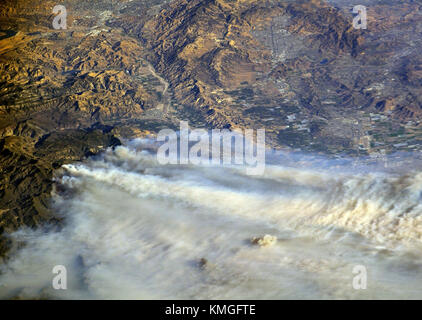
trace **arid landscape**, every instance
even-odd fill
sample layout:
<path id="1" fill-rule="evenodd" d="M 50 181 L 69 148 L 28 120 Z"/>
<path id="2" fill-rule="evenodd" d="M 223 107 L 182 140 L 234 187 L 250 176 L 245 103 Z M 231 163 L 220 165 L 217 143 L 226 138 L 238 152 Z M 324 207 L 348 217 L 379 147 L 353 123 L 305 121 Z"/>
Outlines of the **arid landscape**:
<path id="1" fill-rule="evenodd" d="M 46 225 L 62 226 L 63 218 L 51 204 L 52 193 L 61 191 L 54 178 L 61 166 L 85 161 L 111 147 L 117 147 L 135 138 L 153 137 L 162 129 L 177 129 L 182 119 L 197 128 L 240 130 L 266 128 L 266 147 L 283 152 L 301 152 L 336 159 L 346 157 L 368 163 L 379 162 L 383 165 L 401 153 L 411 154 L 412 170 L 422 163 L 422 5 L 419 1 L 360 0 L 368 9 L 368 29 L 354 29 L 352 6 L 347 0 L 320 0 L 99 0 L 87 1 L 67 0 L 57 3 L 53 0 L 3 0 L 0 4 L 0 263 L 19 247 L 8 235 L 23 227 L 36 228 Z M 53 6 L 63 4 L 67 10 L 67 29 L 53 29 Z"/>

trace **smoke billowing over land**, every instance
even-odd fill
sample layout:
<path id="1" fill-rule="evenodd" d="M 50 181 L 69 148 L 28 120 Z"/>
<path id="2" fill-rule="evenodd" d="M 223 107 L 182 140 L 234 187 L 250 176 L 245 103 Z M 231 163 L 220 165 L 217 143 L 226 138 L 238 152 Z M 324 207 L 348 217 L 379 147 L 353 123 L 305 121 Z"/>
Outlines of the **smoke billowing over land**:
<path id="1" fill-rule="evenodd" d="M 422 177 L 420 173 L 367 172 L 350 167 L 349 173 L 340 173 L 330 160 L 312 160 L 303 167 L 277 164 L 268 165 L 263 176 L 247 176 L 241 167 L 159 166 L 154 154 L 144 150 L 145 141 L 136 140 L 83 163 L 65 166 L 57 174 L 57 187 L 53 196 L 55 208 L 65 220 L 62 229 L 21 230 L 13 235 L 14 240 L 25 241 L 25 246 L 13 254 L 9 262 L 1 268 L 0 293 L 1 298 L 190 299 L 257 299 L 290 298 L 321 299 L 344 298 L 421 298 L 419 273 L 422 263 L 420 252 L 422 235 Z M 52 270 L 55 265 L 66 265 L 68 276 L 68 290 L 52 289 Z M 356 265 L 366 266 L 368 273 L 368 289 L 356 290 L 352 287 L 353 269 Z M 260 247 L 250 240 L 268 234 L 278 239 L 272 246 Z"/>

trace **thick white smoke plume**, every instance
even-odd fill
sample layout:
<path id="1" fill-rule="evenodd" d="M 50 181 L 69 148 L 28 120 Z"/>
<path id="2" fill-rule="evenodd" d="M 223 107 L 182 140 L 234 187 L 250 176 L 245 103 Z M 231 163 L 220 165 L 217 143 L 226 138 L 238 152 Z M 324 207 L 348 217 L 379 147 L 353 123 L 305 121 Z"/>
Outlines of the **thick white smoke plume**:
<path id="1" fill-rule="evenodd" d="M 126 146 L 117 148 L 84 163 L 66 166 L 57 175 L 58 191 L 53 195 L 55 208 L 66 220 L 61 230 L 21 230 L 11 236 L 26 243 L 0 270 L 0 298 L 143 299 L 244 299 L 422 298 L 420 270 L 422 266 L 422 173 L 374 173 L 325 169 L 267 165 L 264 176 L 248 176 L 237 167 L 160 166 L 152 153 L 140 150 L 141 141 L 133 141 Z M 364 265 L 368 271 L 367 290 L 355 290 L 352 285 L 355 265 Z M 52 287 L 53 269 L 58 264 L 67 268 L 67 290 L 56 290 Z M 271 246 L 261 247 L 253 244 L 250 240 L 267 234 L 276 237 Z"/>

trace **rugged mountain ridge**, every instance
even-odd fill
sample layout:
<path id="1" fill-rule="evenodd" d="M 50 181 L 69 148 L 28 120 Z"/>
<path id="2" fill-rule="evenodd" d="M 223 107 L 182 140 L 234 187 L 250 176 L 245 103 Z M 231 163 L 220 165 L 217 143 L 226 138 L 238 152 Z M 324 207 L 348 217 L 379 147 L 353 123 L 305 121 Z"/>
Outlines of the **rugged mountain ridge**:
<path id="1" fill-rule="evenodd" d="M 0 41 L 0 234 L 11 232 L 22 226 L 34 227 L 47 221 L 57 221 L 57 217 L 48 209 L 53 184 L 53 171 L 63 164 L 81 160 L 108 147 L 120 144 L 119 138 L 148 134 L 148 129 L 170 125 L 165 115 L 157 110 L 162 104 L 164 86 L 151 71 L 150 63 L 143 59 L 144 49 L 138 40 L 123 35 L 121 29 L 107 28 L 104 23 L 125 6 L 125 2 L 97 1 L 87 4 L 76 1 L 65 2 L 68 14 L 68 30 L 54 30 L 51 25 L 53 18 L 52 9 L 56 3 L 52 1 L 5 1 L 0 6 L 0 30 L 4 30 L 5 35 Z M 6 238 L 0 238 L 0 257 L 11 245 Z"/>
<path id="2" fill-rule="evenodd" d="M 274 18 L 281 16 L 289 16 L 293 20 L 286 31 L 299 35 L 308 34 L 311 42 L 322 42 L 334 54 L 341 52 L 355 56 L 361 37 L 344 18 L 332 8 L 320 2 L 287 3 L 278 1 L 202 1 L 175 1 L 155 19 L 148 22 L 140 36 L 146 38 L 150 49 L 155 53 L 151 58 L 158 70 L 167 76 L 174 87 L 178 98 L 186 104 L 196 106 L 203 114 L 210 126 L 241 126 L 241 115 L 231 120 L 234 107 L 221 101 L 231 100 L 221 92 L 224 88 L 234 90 L 241 88 L 253 89 L 253 85 L 260 85 L 260 78 L 271 72 L 275 73 L 277 68 L 281 68 L 285 65 L 274 65 L 272 49 L 252 33 L 271 28 Z M 274 96 L 274 92 L 265 93 L 261 91 L 260 95 L 272 100 L 280 100 L 283 95 Z M 321 20 L 326 20 L 326 25 L 320 25 Z M 247 82 L 247 87 L 241 84 Z"/>
<path id="3" fill-rule="evenodd" d="M 305 145 L 316 139 L 323 140 L 324 144 L 317 144 L 315 150 L 320 150 L 323 145 L 339 146 L 345 150 L 355 148 L 367 134 L 362 126 L 351 128 L 345 133 L 338 129 L 338 118 L 353 122 L 365 122 L 357 113 L 357 109 L 363 110 L 368 116 L 370 112 L 392 112 L 391 117 L 399 121 L 419 120 L 422 115 L 422 105 L 414 86 L 419 80 L 418 66 L 414 69 L 416 57 L 406 56 L 406 66 L 412 65 L 410 72 L 397 57 L 411 41 L 412 32 L 420 29 L 420 5 L 412 2 L 403 3 L 400 8 L 381 4 L 370 8 L 368 30 L 354 30 L 352 22 L 354 17 L 348 12 L 332 6 L 324 1 L 185 1 L 172 1 L 156 18 L 147 22 L 138 37 L 144 40 L 153 54 L 149 56 L 155 67 L 168 78 L 176 93 L 176 98 L 186 106 L 184 115 L 195 114 L 197 120 L 199 113 L 203 122 L 208 126 L 233 128 L 258 127 L 267 129 L 270 144 L 276 147 L 286 141 L 283 129 L 290 124 L 285 120 L 289 114 L 303 112 L 305 120 L 311 122 L 312 135 L 304 138 Z M 397 31 L 406 35 L 400 39 L 389 39 L 385 33 Z M 388 19 L 374 20 L 386 12 L 393 13 Z M 398 16 L 406 16 L 397 29 Z M 263 121 L 272 117 L 275 121 Z"/>

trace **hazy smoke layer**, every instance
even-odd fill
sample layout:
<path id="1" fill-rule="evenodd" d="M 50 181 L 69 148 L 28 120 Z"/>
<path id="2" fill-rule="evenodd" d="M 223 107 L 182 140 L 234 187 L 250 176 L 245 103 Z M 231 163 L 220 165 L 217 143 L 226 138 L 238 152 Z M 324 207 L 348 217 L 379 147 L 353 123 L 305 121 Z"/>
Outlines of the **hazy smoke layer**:
<path id="1" fill-rule="evenodd" d="M 159 166 L 152 154 L 139 150 L 139 142 L 134 141 L 126 147 L 119 147 L 85 163 L 66 166 L 57 179 L 62 191 L 54 195 L 55 207 L 65 218 L 65 226 L 60 231 L 22 230 L 12 237 L 27 242 L 0 271 L 0 298 L 104 298 L 155 299 L 196 298 L 221 299 L 368 298 L 422 298 L 420 272 L 422 265 L 422 174 L 363 173 L 341 174 L 337 171 L 268 166 L 264 176 L 249 177 L 240 168 L 219 168 L 191 166 Z M 65 265 L 68 272 L 68 290 L 52 289 L 52 268 L 57 265 Z M 368 290 L 356 290 L 352 288 L 353 267 L 361 264 L 368 269 Z M 261 247 L 251 244 L 251 238 L 266 235 L 276 236 L 278 240 L 272 247 Z"/>

